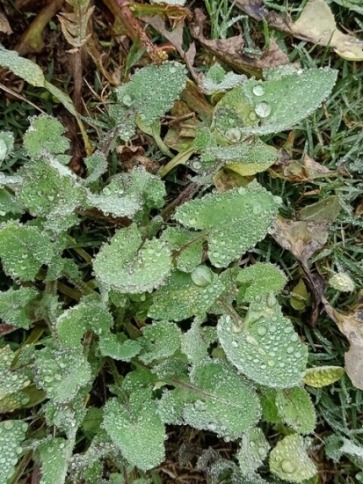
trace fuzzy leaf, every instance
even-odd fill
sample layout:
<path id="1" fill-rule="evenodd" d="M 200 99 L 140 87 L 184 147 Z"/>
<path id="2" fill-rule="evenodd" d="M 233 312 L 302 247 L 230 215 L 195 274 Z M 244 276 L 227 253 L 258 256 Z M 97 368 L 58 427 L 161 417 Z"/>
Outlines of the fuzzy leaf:
<path id="1" fill-rule="evenodd" d="M 252 386 L 226 364 L 216 360 L 207 360 L 195 366 L 192 370 L 190 379 L 192 386 L 188 385 L 181 396 L 186 402 L 182 407 L 182 422 L 198 429 L 212 431 L 229 440 L 234 440 L 242 436 L 245 431 L 256 423 L 260 416 L 260 408 L 257 396 Z M 195 391 L 191 390 L 195 386 Z"/>
<path id="2" fill-rule="evenodd" d="M 304 382 L 307 386 L 318 388 L 333 384 L 337 381 L 343 376 L 345 372 L 344 368 L 336 366 L 321 366 L 307 369 L 304 378 Z"/>
<path id="3" fill-rule="evenodd" d="M 144 209 L 149 210 L 153 208 L 160 208 L 164 203 L 165 190 L 164 183 L 156 176 L 149 173 L 144 168 L 134 168 L 131 172 L 115 175 L 100 194 L 89 194 L 88 199 L 89 203 L 99 209 L 106 214 L 110 214 L 116 217 L 123 217 L 134 218 L 135 214 Z"/>
<path id="4" fill-rule="evenodd" d="M 197 319 L 195 319 L 189 331 L 188 331 L 182 335 L 182 341 L 181 348 L 183 352 L 188 358 L 191 363 L 198 363 L 204 359 L 208 356 L 208 349 L 211 343 L 208 339 L 208 335 L 206 331 L 209 328 L 201 328 L 201 322 Z"/>
<path id="5" fill-rule="evenodd" d="M 62 438 L 48 438 L 40 443 L 37 447 L 37 459 L 41 465 L 41 477 L 40 484 L 64 484 L 66 479 L 70 454 L 72 452 L 72 448 L 70 448 L 70 442 Z"/>
<path id="6" fill-rule="evenodd" d="M 0 456 L 1 461 L 0 472 L 0 482 L 6 484 L 12 475 L 15 469 L 15 467 L 23 451 L 21 445 L 25 438 L 25 434 L 29 425 L 20 420 L 5 420 L 0 423 Z"/>
<path id="7" fill-rule="evenodd" d="M 144 471 L 148 470 L 160 464 L 165 458 L 164 442 L 165 436 L 165 430 L 164 425 L 157 413 L 157 404 L 143 391 L 131 393 L 129 405 L 122 405 L 115 399 L 110 399 L 106 404 L 104 410 L 104 419 L 103 426 L 112 440 L 121 450 L 124 457 L 133 465 Z"/>
<path id="8" fill-rule="evenodd" d="M 0 317 L 5 323 L 10 324 L 18 328 L 29 329 L 31 322 L 31 309 L 30 304 L 38 295 L 38 291 L 29 287 L 21 287 L 16 290 L 12 288 L 5 292 L 0 292 Z"/>
<path id="9" fill-rule="evenodd" d="M 78 305 L 72 307 L 62 313 L 58 318 L 56 324 L 56 330 L 59 338 L 62 344 L 65 348 L 79 348 L 82 338 L 87 330 L 91 330 L 100 335 L 108 332 L 113 323 L 113 318 L 103 303 L 92 296 L 83 298 Z"/>
<path id="10" fill-rule="evenodd" d="M 1 256 L 4 271 L 10 276 L 15 279 L 19 279 L 23 281 L 30 281 L 34 279 L 42 265 L 50 263 L 54 255 L 52 244 L 45 234 L 39 231 L 36 227 L 23 225 L 16 222 L 10 222 L 0 228 L 0 258 Z"/>
<path id="11" fill-rule="evenodd" d="M 0 66 L 5 67 L 11 70 L 14 74 L 23 79 L 31 85 L 40 87 L 44 86 L 45 78 L 43 73 L 39 66 L 30 60 L 20 56 L 16 51 L 8 50 L 0 46 Z"/>
<path id="12" fill-rule="evenodd" d="M 284 422 L 297 432 L 303 434 L 308 434 L 314 431 L 316 424 L 316 416 L 314 407 L 310 397 L 306 390 L 300 387 L 293 388 L 277 391 L 276 398 L 276 405 L 280 416 Z"/>
<path id="13" fill-rule="evenodd" d="M 166 241 L 173 251 L 176 268 L 184 272 L 191 272 L 202 262 L 203 244 L 203 239 L 200 239 L 196 233 L 183 228 L 175 227 L 167 227 L 162 234 L 161 239 Z"/>
<path id="14" fill-rule="evenodd" d="M 239 75 L 232 72 L 226 72 L 220 64 L 215 64 L 211 66 L 207 72 L 206 76 L 201 76 L 201 86 L 203 90 L 206 94 L 212 94 L 216 92 L 224 92 L 237 86 L 241 84 L 247 80 L 247 77 L 244 75 Z"/>
<path id="15" fill-rule="evenodd" d="M 113 334 L 114 333 L 109 333 L 100 336 L 99 344 L 99 348 L 101 355 L 110 357 L 116 360 L 124 361 L 129 362 L 131 359 L 139 354 L 142 348 L 140 342 L 136 340 L 127 339 L 125 335 L 121 333 Z"/>
<path id="16" fill-rule="evenodd" d="M 121 138 L 125 141 L 129 140 L 134 133 L 137 119 L 138 116 L 142 123 L 149 127 L 169 110 L 184 88 L 186 80 L 185 69 L 181 64 L 174 62 L 168 62 L 160 65 L 149 65 L 139 70 L 132 76 L 131 81 L 123 85 L 116 89 L 117 102 L 109 110 L 110 117 L 114 120 Z"/>
<path id="17" fill-rule="evenodd" d="M 171 261 L 170 252 L 167 246 L 162 242 L 156 239 L 148 240 L 142 243 L 142 237 L 137 227 L 134 223 L 130 227 L 117 231 L 108 244 L 104 244 L 94 260 L 94 270 L 98 279 L 107 286 L 120 292 L 127 293 L 140 293 L 152 290 L 162 284 L 168 275 L 171 269 Z"/>
<path id="18" fill-rule="evenodd" d="M 34 379 L 38 387 L 42 388 L 46 392 L 48 397 L 58 403 L 64 403 L 73 399 L 77 393 L 79 389 L 88 384 L 91 379 L 91 369 L 87 361 L 79 349 L 73 350 L 53 350 L 50 348 L 45 348 L 37 352 L 35 365 L 36 373 Z"/>
<path id="19" fill-rule="evenodd" d="M 278 294 L 282 290 L 286 283 L 286 276 L 275 264 L 258 262 L 248 267 L 241 270 L 237 276 L 237 280 L 242 286 L 239 293 L 239 300 L 246 302 L 253 302 L 257 296 L 266 296 L 270 293 Z"/>
<path id="20" fill-rule="evenodd" d="M 85 181 L 86 184 L 90 184 L 96 182 L 107 170 L 108 165 L 106 157 L 104 153 L 100 151 L 95 151 L 93 154 L 85 158 L 84 162 L 87 168 L 88 175 Z"/>
<path id="21" fill-rule="evenodd" d="M 248 477 L 253 476 L 257 469 L 262 465 L 268 454 L 270 446 L 264 434 L 260 428 L 255 427 L 248 430 L 242 437 L 240 448 L 236 456 L 243 476 Z"/>
<path id="22" fill-rule="evenodd" d="M 35 116 L 30 119 L 31 123 L 24 137 L 24 146 L 29 157 L 33 159 L 36 159 L 41 156 L 44 151 L 56 156 L 59 161 L 63 164 L 69 163 L 70 157 L 63 154 L 70 148 L 70 142 L 65 136 L 65 128 L 57 119 L 47 115 L 41 115 L 39 116 Z"/>
<path id="23" fill-rule="evenodd" d="M 289 319 L 283 316 L 274 296 L 271 294 L 265 301 L 251 303 L 245 320 L 234 321 L 231 316 L 222 316 L 219 321 L 217 329 L 220 343 L 230 361 L 243 373 L 251 379 L 262 385 L 269 387 L 286 388 L 298 385 L 302 379 L 305 371 L 307 360 L 307 349 L 295 332 Z"/>
<path id="24" fill-rule="evenodd" d="M 187 202 L 177 209 L 175 216 L 176 220 L 190 228 L 206 230 L 208 236 L 209 260 L 217 267 L 224 267 L 255 246 L 257 242 L 264 238 L 276 215 L 280 200 L 262 187 L 256 182 L 252 182 L 245 188 L 234 189 L 224 193 L 215 193 L 209 194 L 200 199 Z"/>
<path id="25" fill-rule="evenodd" d="M 204 315 L 213 304 L 219 296 L 223 293 L 224 287 L 219 278 L 214 273 L 212 282 L 208 285 L 204 286 L 200 286 L 194 283 L 190 274 L 178 271 L 173 272 L 165 285 L 153 294 L 153 302 L 148 314 L 150 318 L 174 321 L 181 321 L 195 315 Z"/>
<path id="26" fill-rule="evenodd" d="M 0 413 L 11 412 L 18 408 L 20 408 L 28 403 L 29 397 L 22 391 L 31 384 L 31 382 L 26 372 L 12 368 L 12 363 L 14 358 L 14 354 L 8 345 L 0 349 Z"/>
<path id="27" fill-rule="evenodd" d="M 227 93 L 217 105 L 215 111 L 213 125 L 219 136 L 228 141 L 228 132 L 232 129 L 240 131 L 239 137 L 255 134 L 260 135 L 280 132 L 289 129 L 305 118 L 321 105 L 331 92 L 337 77 L 337 71 L 328 68 L 303 70 L 286 73 L 284 69 L 276 69 L 274 78 L 265 82 L 251 79 Z"/>
<path id="28" fill-rule="evenodd" d="M 284 481 L 293 482 L 302 482 L 313 477 L 318 472 L 313 462 L 309 457 L 306 451 L 303 438 L 296 434 L 285 436 L 281 441 L 280 440 L 270 454 L 270 458 L 269 462 L 270 466 L 270 471 Z"/>
<path id="29" fill-rule="evenodd" d="M 14 136 L 12 132 L 8 131 L 0 131 L 0 167 L 2 163 L 8 156 L 12 152 L 14 144 Z"/>
<path id="30" fill-rule="evenodd" d="M 87 390 L 89 389 L 85 386 L 70 402 L 63 403 L 48 401 L 43 408 L 46 421 L 48 426 L 56 426 L 60 431 L 65 433 L 70 440 L 72 441 L 86 414 L 86 403 L 88 399 Z"/>
<path id="31" fill-rule="evenodd" d="M 172 356 L 180 348 L 181 342 L 181 331 L 175 323 L 164 321 L 159 321 L 147 326 L 142 329 L 143 336 L 140 342 L 143 349 L 141 354 L 138 358 L 146 364 L 149 364 L 153 361 Z"/>

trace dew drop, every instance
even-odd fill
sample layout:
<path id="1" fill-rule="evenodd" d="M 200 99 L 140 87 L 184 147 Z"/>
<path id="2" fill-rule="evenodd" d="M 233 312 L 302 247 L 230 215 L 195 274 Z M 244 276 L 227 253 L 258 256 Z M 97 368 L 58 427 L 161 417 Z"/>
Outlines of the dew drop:
<path id="1" fill-rule="evenodd" d="M 296 468 L 294 463 L 288 460 L 283 460 L 281 464 L 281 468 L 283 471 L 284 472 L 290 474 L 294 472 Z"/>
<path id="2" fill-rule="evenodd" d="M 261 118 L 267 118 L 271 113 L 271 106 L 267 103 L 265 102 L 261 102 L 256 105 L 255 110 L 256 114 Z"/>
<path id="3" fill-rule="evenodd" d="M 255 96 L 263 96 L 265 92 L 263 86 L 259 84 L 253 87 L 252 91 Z"/>

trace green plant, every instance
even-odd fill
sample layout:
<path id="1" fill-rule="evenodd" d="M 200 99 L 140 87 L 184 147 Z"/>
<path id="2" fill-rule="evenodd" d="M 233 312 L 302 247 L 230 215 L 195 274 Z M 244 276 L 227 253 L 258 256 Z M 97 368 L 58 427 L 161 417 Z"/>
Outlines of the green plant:
<path id="1" fill-rule="evenodd" d="M 290 67 L 268 71 L 265 80 L 247 80 L 233 88 L 216 105 L 211 123 L 199 128 L 191 150 L 198 156 L 189 165 L 203 194 L 178 206 L 168 227 L 162 217 L 166 191 L 163 179 L 139 167 L 109 176 L 108 156 L 114 151 L 116 140 L 129 141 L 138 128 L 154 138 L 161 151 L 166 149 L 160 137 L 160 118 L 172 107 L 186 84 L 186 73 L 182 65 L 173 62 L 139 69 L 128 82 L 119 87 L 109 111 L 110 134 L 106 132 L 98 150 L 84 160 L 88 175 L 82 178 L 69 169 L 68 143 L 61 122 L 47 115 L 32 117 L 22 144 L 28 160 L 13 172 L 5 163 L 1 181 L 0 255 L 6 290 L 0 291 L 0 315 L 6 323 L 30 334 L 14 346 L 2 339 L 0 411 L 18 413 L 0 424 L 1 482 L 10 482 L 18 459 L 34 457 L 41 467 L 41 483 L 103 482 L 104 468 L 125 475 L 135 466 L 140 479 L 165 460 L 166 425 L 185 425 L 211 432 L 228 441 L 241 441 L 235 463 L 228 464 L 228 471 L 237 482 L 265 482 L 257 472 L 269 454 L 270 445 L 259 424 L 262 420 L 280 425 L 287 435 L 270 451 L 269 462 L 271 474 L 291 483 L 313 478 L 318 471 L 307 452 L 308 443 L 302 435 L 313 433 L 317 417 L 304 383 L 317 387 L 334 381 L 342 374 L 334 366 L 314 376 L 307 368 L 308 349 L 284 313 L 278 299 L 287 279 L 280 267 L 261 262 L 241 268 L 240 258 L 265 238 L 276 219 L 282 200 L 254 180 L 242 178 L 243 185 L 220 193 L 211 189 L 213 180 L 223 168 L 247 178 L 265 170 L 277 160 L 276 149 L 257 137 L 287 130 L 316 110 L 332 91 L 337 73 L 329 69 L 296 70 Z M 1 50 L 0 62 L 34 85 L 50 89 L 40 72 L 10 52 Z M 1 156 L 5 161 L 12 156 L 13 140 L 9 132 L 2 132 Z M 84 227 L 98 218 L 110 222 L 97 235 L 84 234 Z M 27 424 L 19 417 L 23 408 L 39 408 L 39 418 Z M 106 376 L 109 383 L 106 397 L 96 397 L 97 378 Z"/>

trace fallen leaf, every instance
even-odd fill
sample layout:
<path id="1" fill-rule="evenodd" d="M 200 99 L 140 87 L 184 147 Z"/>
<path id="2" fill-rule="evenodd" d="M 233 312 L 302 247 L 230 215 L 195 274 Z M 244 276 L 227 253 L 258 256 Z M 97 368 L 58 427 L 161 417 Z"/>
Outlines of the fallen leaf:
<path id="1" fill-rule="evenodd" d="M 329 170 L 329 169 L 317 162 L 307 155 L 304 156 L 302 163 L 296 160 L 291 159 L 285 156 L 282 151 L 278 164 L 274 165 L 273 169 L 270 169 L 271 175 L 280 178 L 288 180 L 288 181 L 302 183 L 311 182 L 318 179 L 336 176 L 337 172 Z"/>
<path id="2" fill-rule="evenodd" d="M 351 311 L 344 313 L 335 310 L 330 304 L 325 297 L 322 297 L 323 304 L 327 313 L 333 321 L 335 321 L 341 331 L 346 337 L 350 344 L 350 348 L 345 354 L 345 367 L 348 375 L 355 387 L 363 390 L 363 288 L 359 293 L 357 300 Z"/>
<path id="3" fill-rule="evenodd" d="M 257 20 L 265 20 L 272 27 L 300 39 L 324 46 L 328 46 L 333 48 L 337 54 L 347 60 L 354 61 L 363 61 L 363 42 L 351 35 L 345 34 L 338 30 L 332 11 L 325 0 L 309 0 L 302 12 L 298 20 L 294 22 L 286 15 L 282 15 L 274 11 L 268 11 L 263 5 L 263 0 L 236 0 L 235 5 L 248 15 Z"/>
<path id="4" fill-rule="evenodd" d="M 214 185 L 216 186 L 218 192 L 224 192 L 231 189 L 239 187 L 248 185 L 251 179 L 242 176 L 235 172 L 231 171 L 225 168 L 216 173 L 216 174 L 213 178 Z"/>
<path id="5" fill-rule="evenodd" d="M 199 9 L 195 9 L 195 15 L 194 22 L 191 23 L 191 34 L 201 45 L 209 50 L 219 59 L 232 68 L 235 72 L 242 72 L 261 77 L 261 74 L 264 69 L 271 68 L 281 65 L 285 65 L 290 63 L 287 55 L 281 50 L 276 41 L 272 37 L 269 47 L 265 50 L 261 56 L 251 56 L 242 52 L 244 45 L 244 41 L 241 35 L 236 36 L 225 39 L 207 39 L 203 33 L 206 20 L 205 14 Z"/>
<path id="6" fill-rule="evenodd" d="M 339 215 L 341 208 L 339 197 L 334 195 L 315 203 L 305 207 L 300 211 L 298 215 L 300 220 L 305 221 L 323 221 L 328 220 L 331 222 L 335 221 Z"/>
<path id="7" fill-rule="evenodd" d="M 290 293 L 290 304 L 295 311 L 304 312 L 309 302 L 310 297 L 303 279 L 301 277 L 298 282 L 295 286 Z"/>
<path id="8" fill-rule="evenodd" d="M 13 32 L 9 23 L 4 13 L 0 12 L 0 32 L 2 32 L 8 35 L 12 34 Z"/>

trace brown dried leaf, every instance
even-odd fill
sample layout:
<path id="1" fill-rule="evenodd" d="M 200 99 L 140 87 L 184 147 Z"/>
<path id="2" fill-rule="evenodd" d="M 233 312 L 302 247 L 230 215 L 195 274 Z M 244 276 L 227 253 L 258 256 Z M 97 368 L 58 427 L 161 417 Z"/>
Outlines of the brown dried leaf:
<path id="1" fill-rule="evenodd" d="M 0 32 L 2 32 L 8 35 L 12 34 L 13 32 L 7 18 L 4 13 L 0 12 Z"/>
<path id="2" fill-rule="evenodd" d="M 68 43 L 76 50 L 80 49 L 87 41 L 90 35 L 87 32 L 89 21 L 95 8 L 94 6 L 90 6 L 90 0 L 67 0 L 67 3 L 73 8 L 73 12 L 64 12 L 58 15 L 61 26 L 62 32 Z"/>
<path id="3" fill-rule="evenodd" d="M 346 313 L 343 313 L 336 311 L 324 297 L 322 298 L 326 312 L 336 323 L 341 331 L 346 337 L 350 343 L 350 347 L 349 351 L 345 353 L 345 366 L 347 373 L 355 387 L 363 390 L 363 290 L 360 290 L 356 303 L 352 310 Z"/>
<path id="4" fill-rule="evenodd" d="M 252 75 L 261 76 L 261 73 L 264 69 L 271 68 L 281 65 L 285 65 L 290 63 L 288 57 L 280 48 L 274 39 L 270 39 L 270 44 L 260 57 L 247 55 L 242 52 L 244 46 L 244 42 L 241 35 L 222 40 L 220 39 L 212 40 L 205 37 L 203 31 L 206 20 L 206 16 L 200 9 L 196 9 L 194 22 L 191 25 L 191 33 L 193 37 L 201 43 L 201 45 L 211 51 L 215 56 L 228 65 L 235 71 L 248 73 Z"/>
<path id="5" fill-rule="evenodd" d="M 337 172 L 330 170 L 314 160 L 307 155 L 305 155 L 302 163 L 296 160 L 290 159 L 284 159 L 284 155 L 282 154 L 279 164 L 274 166 L 270 171 L 272 175 L 281 178 L 288 180 L 288 181 L 302 183 L 311 182 L 317 179 L 336 176 Z"/>

